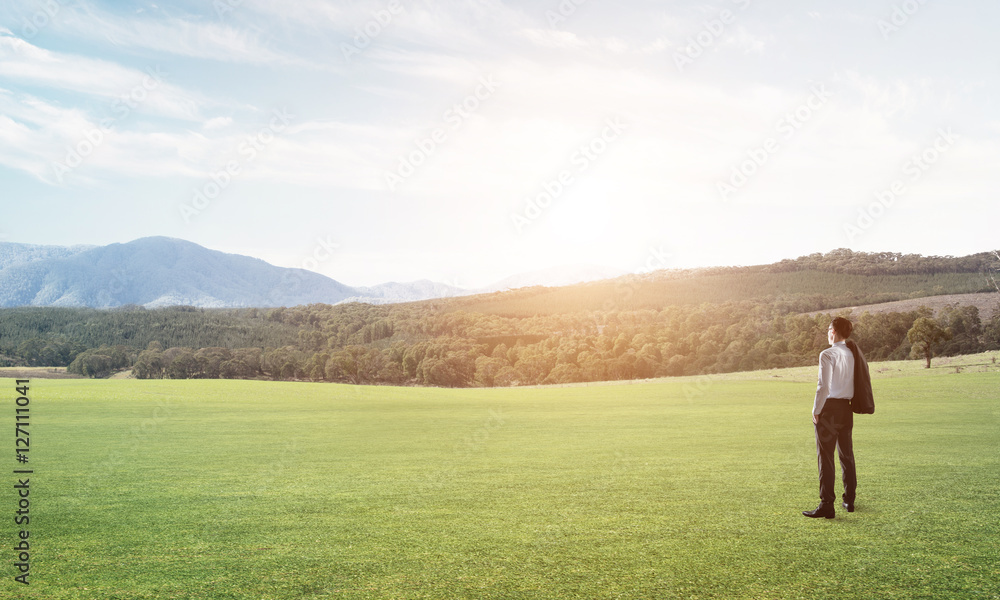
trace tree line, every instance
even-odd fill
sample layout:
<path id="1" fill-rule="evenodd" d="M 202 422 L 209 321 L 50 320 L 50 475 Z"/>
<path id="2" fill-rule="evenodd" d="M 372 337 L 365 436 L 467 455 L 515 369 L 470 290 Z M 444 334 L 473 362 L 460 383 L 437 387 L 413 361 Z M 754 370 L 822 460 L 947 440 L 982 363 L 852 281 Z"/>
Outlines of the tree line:
<path id="1" fill-rule="evenodd" d="M 153 310 L 132 305 L 110 310 L 79 308 L 32 307 L 0 309 L 0 366 L 69 366 L 82 351 L 108 346 L 122 346 L 132 351 L 144 349 L 153 341 L 165 347 L 208 347 L 281 346 L 295 343 L 298 338 L 298 327 L 263 318 L 264 312 L 255 308 L 241 309 L 204 309 L 184 305 Z"/>
<path id="2" fill-rule="evenodd" d="M 119 309 L 20 308 L 0 310 L 0 365 L 65 366 L 72 372 L 99 378 L 127 368 L 138 378 L 256 378 L 382 384 L 453 386 L 505 386 L 691 375 L 815 364 L 817 353 L 826 347 L 826 327 L 837 306 L 866 304 L 911 297 L 992 290 L 999 259 L 988 253 L 959 258 L 838 250 L 762 266 L 662 271 L 561 288 L 536 287 L 479 296 L 379 306 L 358 303 L 270 308 L 224 309 L 123 307 Z M 948 307 L 935 317 L 930 309 L 859 316 L 854 336 L 870 360 L 902 359 L 978 352 L 1000 348 L 1000 313 L 984 323 L 975 307 Z M 813 317 L 801 314 L 819 310 L 830 312 Z"/>
<path id="3" fill-rule="evenodd" d="M 515 318 L 459 312 L 415 318 L 404 310 L 363 305 L 340 307 L 321 305 L 271 310 L 264 318 L 298 323 L 300 343 L 279 347 L 223 348 L 163 347 L 156 341 L 140 352 L 122 347 L 105 347 L 83 351 L 70 366 L 70 372 L 99 377 L 114 369 L 129 365 L 137 378 L 228 378 L 325 381 L 349 383 L 462 387 L 510 386 L 651 378 L 813 365 L 819 352 L 827 347 L 826 329 L 833 315 L 777 314 L 770 305 L 744 301 L 693 307 L 667 307 L 660 311 L 588 312 L 550 317 Z M 984 324 L 975 306 L 950 306 L 934 317 L 928 307 L 906 312 L 864 314 L 855 318 L 854 338 L 870 360 L 896 360 L 938 357 L 1000 349 L 1000 312 Z"/>

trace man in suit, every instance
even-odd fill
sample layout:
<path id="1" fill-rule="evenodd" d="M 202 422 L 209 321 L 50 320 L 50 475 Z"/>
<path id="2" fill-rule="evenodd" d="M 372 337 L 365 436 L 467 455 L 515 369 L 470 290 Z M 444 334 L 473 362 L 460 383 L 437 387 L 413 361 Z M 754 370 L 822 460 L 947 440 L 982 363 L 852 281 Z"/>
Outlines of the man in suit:
<path id="1" fill-rule="evenodd" d="M 828 329 L 828 340 L 831 346 L 819 355 L 819 379 L 812 412 L 812 417 L 815 429 L 820 485 L 820 504 L 815 510 L 802 512 L 806 517 L 831 519 L 835 517 L 835 474 L 834 451 L 838 451 L 842 472 L 844 491 L 841 503 L 848 512 L 853 512 L 857 484 L 856 469 L 852 440 L 853 418 L 851 399 L 855 393 L 855 355 L 845 342 L 853 330 L 853 324 L 845 318 L 835 317 Z"/>

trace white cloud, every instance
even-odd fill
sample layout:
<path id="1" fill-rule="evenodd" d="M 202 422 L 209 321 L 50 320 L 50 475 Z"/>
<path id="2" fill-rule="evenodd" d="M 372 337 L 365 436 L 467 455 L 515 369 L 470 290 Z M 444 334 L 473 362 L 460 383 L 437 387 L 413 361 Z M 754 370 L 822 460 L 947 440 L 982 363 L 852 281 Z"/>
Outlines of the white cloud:
<path id="1" fill-rule="evenodd" d="M 233 119 L 230 117 L 216 117 L 206 121 L 203 125 L 203 128 L 207 130 L 222 129 L 228 127 L 233 123 Z"/>
<path id="2" fill-rule="evenodd" d="M 38 160 L 37 151 L 38 140 L 37 133 L 27 126 L 12 119 L 8 115 L 0 114 L 0 163 L 15 169 L 24 171 L 40 179 L 45 179 L 45 167 L 42 161 Z"/>
<path id="3" fill-rule="evenodd" d="M 138 48 L 182 56 L 228 62 L 259 64 L 308 64 L 308 62 L 267 47 L 258 32 L 238 28 L 231 19 L 220 18 L 214 14 L 212 19 L 186 18 L 165 15 L 155 4 L 150 11 L 139 11 L 127 16 L 120 16 L 98 8 L 92 3 L 82 2 L 69 5 L 63 2 L 53 2 L 55 10 L 41 9 L 46 21 L 43 29 L 70 33 L 78 37 L 110 43 L 121 48 Z M 39 4 L 20 0 L 13 0 L 4 10 L 12 21 L 30 23 L 32 17 L 39 14 Z M 210 8 L 214 3 L 206 3 Z M 226 5 L 224 1 L 216 4 Z"/>
<path id="4" fill-rule="evenodd" d="M 298 0 L 291 2 L 284 0 L 245 0 L 232 11 L 222 11 L 221 18 L 224 22 L 231 17 L 240 17 L 240 12 L 246 9 L 254 11 L 271 19 L 279 19 L 283 22 L 291 24 L 297 27 L 325 28 L 334 23 L 343 23 L 345 18 L 345 11 L 349 6 L 339 6 L 326 0 Z"/>
<path id="5" fill-rule="evenodd" d="M 153 65 L 144 72 L 107 61 L 45 50 L 12 35 L 0 35 L 0 78 L 106 98 L 116 104 L 109 110 L 119 110 L 121 102 L 127 104 L 129 112 L 133 110 L 181 119 L 197 119 L 200 105 L 204 104 L 205 100 L 165 81 L 170 75 Z"/>
<path id="6" fill-rule="evenodd" d="M 231 124 L 221 136 L 216 128 L 205 128 L 206 134 L 190 131 L 139 131 L 120 128 L 104 128 L 101 122 L 77 109 L 68 109 L 35 97 L 0 89 L 0 164 L 26 172 L 51 185 L 90 186 L 104 180 L 126 177 L 207 179 L 233 159 L 241 165 L 240 180 L 371 190 L 381 184 L 375 166 L 383 163 L 374 156 L 373 144 L 386 136 L 382 129 L 347 123 L 312 121 L 292 124 L 280 131 L 268 130 L 270 117 L 258 123 L 243 124 L 237 129 Z M 250 154 L 251 140 L 260 148 Z"/>
<path id="7" fill-rule="evenodd" d="M 116 176 L 197 174 L 198 170 L 177 159 L 194 146 L 202 144 L 190 133 L 137 133 L 114 127 L 108 127 L 98 119 L 91 118 L 79 109 L 68 109 L 32 96 L 2 92 L 0 96 L 0 163 L 26 172 L 45 182 L 56 185 L 90 185 L 101 179 L 101 175 L 112 174 Z M 206 152 L 194 152 L 197 158 L 206 159 Z"/>
<path id="8" fill-rule="evenodd" d="M 623 40 L 615 37 L 604 40 L 604 47 L 611 52 L 618 54 L 628 52 L 630 49 L 629 45 Z"/>
<path id="9" fill-rule="evenodd" d="M 308 62 L 266 47 L 257 34 L 226 25 L 194 22 L 175 18 L 160 21 L 137 19 L 126 20 L 108 16 L 95 23 L 95 29 L 115 45 L 141 48 L 189 57 L 230 62 L 258 64 L 294 64 L 305 66 Z"/>
<path id="10" fill-rule="evenodd" d="M 535 45 L 548 48 L 569 49 L 577 49 L 581 48 L 586 44 L 572 32 L 548 29 L 524 29 L 519 32 L 520 35 Z"/>
<path id="11" fill-rule="evenodd" d="M 739 50 L 746 54 L 762 54 L 766 46 L 774 43 L 775 39 L 773 35 L 757 35 L 751 34 L 745 27 L 737 26 L 735 33 L 725 38 L 724 45 L 733 46 Z"/>
<path id="12" fill-rule="evenodd" d="M 640 53 L 651 54 L 657 54 L 671 49 L 673 45 L 668 38 L 661 36 L 652 42 L 644 45 L 640 49 Z"/>
<path id="13" fill-rule="evenodd" d="M 521 28 L 519 36 L 532 42 L 531 51 L 475 57 L 431 50 L 409 51 L 391 47 L 372 48 L 365 59 L 385 72 L 411 78 L 420 84 L 380 88 L 376 82 L 357 83 L 354 90 L 387 90 L 408 98 L 395 101 L 397 111 L 377 124 L 318 117 L 290 126 L 242 173 L 242 179 L 341 189 L 386 191 L 384 176 L 438 121 L 414 123 L 404 107 L 420 95 L 420 85 L 454 85 L 460 100 L 484 73 L 495 74 L 501 88 L 439 146 L 424 166 L 400 187 L 401 196 L 440 197 L 446 203 L 475 193 L 484 203 L 509 203 L 530 193 L 567 164 L 578 146 L 597 134 L 607 116 L 620 115 L 632 126 L 628 134 L 599 162 L 602 180 L 617 180 L 626 204 L 645 211 L 658 200 L 693 204 L 717 201 L 716 183 L 755 146 L 774 133 L 775 116 L 799 106 L 809 94 L 808 84 L 743 86 L 736 89 L 680 77 L 673 69 L 635 66 L 614 37 L 584 38 L 570 32 Z M 844 203 L 893 175 L 896 160 L 911 148 L 908 139 L 891 130 L 892 109 L 918 110 L 927 100 L 920 82 L 888 81 L 852 72 L 837 81 L 844 93 L 777 153 L 740 199 L 782 205 L 798 202 L 811 188 L 822 187 L 824 196 Z M 220 166 L 259 125 L 224 116 L 198 119 L 198 132 L 170 130 L 122 131 L 111 138 L 81 173 L 112 176 L 141 172 L 149 176 L 205 178 Z M 108 82 L 123 82 L 142 74 L 110 63 L 53 53 L 28 44 L 0 57 L 0 73 L 110 97 L 118 92 Z M 3 147 L 15 148 L 35 129 L 44 133 L 33 161 L 7 151 L 2 162 L 38 176 L 69 145 L 79 140 L 79 130 L 98 121 L 78 111 L 61 111 L 48 130 L 44 124 L 55 105 L 42 103 L 28 111 L 9 115 L 3 126 Z M 565 55 L 561 48 L 589 48 L 602 54 L 599 62 L 581 54 Z M 748 36 L 733 41 L 747 49 L 760 49 L 767 39 Z M 831 172 L 852 174 L 850 178 L 831 176 Z M 662 37 L 658 49 L 668 48 Z"/>
<path id="14" fill-rule="evenodd" d="M 64 160 L 67 147 L 74 146 L 86 137 L 87 133 L 97 129 L 81 110 L 63 108 L 32 96 L 16 95 L 6 90 L 0 90 L 0 163 L 28 173 L 43 181 L 57 184 L 57 179 L 52 168 L 52 162 Z"/>
<path id="15" fill-rule="evenodd" d="M 435 85 L 446 83 L 457 85 L 466 85 L 488 72 L 490 61 L 482 60 L 474 60 L 461 54 L 449 54 L 417 49 L 405 50 L 397 48 L 373 48 L 367 52 L 366 57 L 370 64 L 392 74 L 396 74 L 422 81 L 413 85 L 413 89 L 419 89 L 420 85 L 429 83 Z"/>

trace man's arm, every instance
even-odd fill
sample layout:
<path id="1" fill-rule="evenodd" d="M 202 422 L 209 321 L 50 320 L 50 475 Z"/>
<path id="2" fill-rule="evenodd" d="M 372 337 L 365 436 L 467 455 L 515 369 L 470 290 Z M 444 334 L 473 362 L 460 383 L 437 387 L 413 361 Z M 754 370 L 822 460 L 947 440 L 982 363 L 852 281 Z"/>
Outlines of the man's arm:
<path id="1" fill-rule="evenodd" d="M 829 395 L 830 386 L 832 377 L 832 359 L 825 351 L 820 354 L 818 373 L 818 383 L 812 412 L 813 418 L 813 422 L 817 423 L 821 412 Z"/>

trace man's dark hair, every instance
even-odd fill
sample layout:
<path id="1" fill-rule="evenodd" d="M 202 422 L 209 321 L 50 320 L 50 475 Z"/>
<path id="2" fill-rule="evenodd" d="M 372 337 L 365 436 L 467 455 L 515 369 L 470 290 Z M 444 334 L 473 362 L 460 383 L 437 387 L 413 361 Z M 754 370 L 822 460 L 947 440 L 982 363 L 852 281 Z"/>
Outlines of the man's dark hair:
<path id="1" fill-rule="evenodd" d="M 849 338 L 853 330 L 853 324 L 848 319 L 841 317 L 837 317 L 832 320 L 832 325 L 836 333 L 841 337 L 845 339 Z"/>

